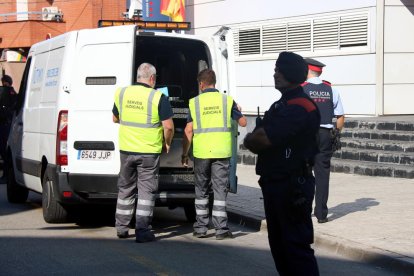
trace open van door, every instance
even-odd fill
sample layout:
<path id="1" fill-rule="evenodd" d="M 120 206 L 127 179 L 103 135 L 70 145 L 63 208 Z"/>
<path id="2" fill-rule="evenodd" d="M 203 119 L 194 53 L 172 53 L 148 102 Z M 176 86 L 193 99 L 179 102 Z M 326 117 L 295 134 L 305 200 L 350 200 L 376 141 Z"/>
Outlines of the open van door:
<path id="1" fill-rule="evenodd" d="M 212 38 L 214 45 L 213 54 L 213 69 L 215 70 L 217 77 L 217 88 L 221 91 L 233 97 L 237 95 L 236 93 L 234 59 L 234 43 L 233 35 L 229 27 L 223 26 L 212 36 Z M 237 142 L 239 133 L 238 130 L 238 123 L 232 119 L 232 156 L 230 162 L 230 184 L 229 191 L 232 193 L 237 193 L 237 185 L 238 181 L 236 173 L 237 163 L 237 154 L 238 142 Z"/>

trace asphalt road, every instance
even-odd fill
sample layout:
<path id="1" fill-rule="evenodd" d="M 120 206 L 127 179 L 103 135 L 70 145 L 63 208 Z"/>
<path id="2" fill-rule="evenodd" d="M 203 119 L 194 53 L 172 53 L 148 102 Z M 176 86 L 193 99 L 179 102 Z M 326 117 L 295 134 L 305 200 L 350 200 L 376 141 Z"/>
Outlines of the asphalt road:
<path id="1" fill-rule="evenodd" d="M 22 204 L 11 204 L 6 201 L 6 185 L 0 185 L 0 275 L 172 275 L 277 275 L 269 249 L 267 239 L 267 232 L 258 232 L 236 225 L 230 225 L 236 239 L 219 241 L 215 240 L 214 231 L 210 230 L 207 239 L 197 239 L 192 237 L 192 224 L 187 222 L 182 209 L 172 211 L 165 208 L 156 208 L 153 226 L 157 239 L 156 243 L 136 244 L 133 237 L 126 240 L 120 240 L 116 238 L 113 226 L 113 208 L 97 208 L 83 210 L 73 222 L 65 224 L 48 224 L 43 221 L 41 206 L 41 196 L 30 192 L 28 203 Z M 355 262 L 327 251 L 316 249 L 321 275 L 394 275 L 378 268 Z"/>

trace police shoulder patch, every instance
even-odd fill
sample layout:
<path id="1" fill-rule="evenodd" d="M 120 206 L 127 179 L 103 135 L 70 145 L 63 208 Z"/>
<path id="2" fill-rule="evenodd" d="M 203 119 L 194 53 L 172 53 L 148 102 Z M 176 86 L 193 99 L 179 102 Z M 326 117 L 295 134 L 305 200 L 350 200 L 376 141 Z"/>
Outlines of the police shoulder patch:
<path id="1" fill-rule="evenodd" d="M 298 105 L 304 108 L 307 112 L 311 112 L 317 109 L 316 108 L 315 104 L 312 101 L 305 98 L 294 98 L 296 99 L 288 100 L 287 103 L 289 105 Z"/>
<path id="2" fill-rule="evenodd" d="M 331 83 L 331 82 L 324 80 L 322 80 L 323 83 L 329 86 L 333 85 Z"/>

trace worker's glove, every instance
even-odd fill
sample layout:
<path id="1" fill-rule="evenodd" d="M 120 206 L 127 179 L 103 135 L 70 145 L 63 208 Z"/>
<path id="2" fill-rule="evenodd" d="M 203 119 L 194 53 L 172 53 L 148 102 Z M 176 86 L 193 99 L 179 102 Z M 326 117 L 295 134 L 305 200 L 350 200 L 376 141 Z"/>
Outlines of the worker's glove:
<path id="1" fill-rule="evenodd" d="M 341 131 L 337 128 L 333 128 L 331 131 L 332 150 L 334 152 L 341 149 L 340 132 Z"/>

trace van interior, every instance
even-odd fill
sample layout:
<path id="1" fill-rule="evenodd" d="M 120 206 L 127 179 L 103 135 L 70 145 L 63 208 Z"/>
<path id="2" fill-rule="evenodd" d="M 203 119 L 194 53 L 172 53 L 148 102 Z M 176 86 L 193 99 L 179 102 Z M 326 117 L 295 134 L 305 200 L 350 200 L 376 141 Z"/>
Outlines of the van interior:
<path id="1" fill-rule="evenodd" d="M 175 127 L 175 131 L 174 140 L 169 154 L 164 154 L 161 159 L 161 166 L 160 173 L 168 171 L 177 173 L 190 170 L 183 168 L 181 164 L 182 144 L 182 138 L 187 120 L 189 99 L 197 96 L 199 92 L 197 78 L 198 72 L 206 68 L 211 68 L 211 57 L 207 45 L 202 41 L 171 37 L 156 36 L 150 34 L 142 35 L 138 35 L 136 39 L 135 64 L 134 72 L 136 72 L 138 67 L 141 63 L 146 62 L 153 64 L 157 71 L 157 79 L 156 88 L 167 88 L 170 102 L 173 109 L 174 115 L 173 119 Z M 137 76 L 133 76 L 134 81 Z M 189 165 L 191 170 L 192 164 Z"/>

